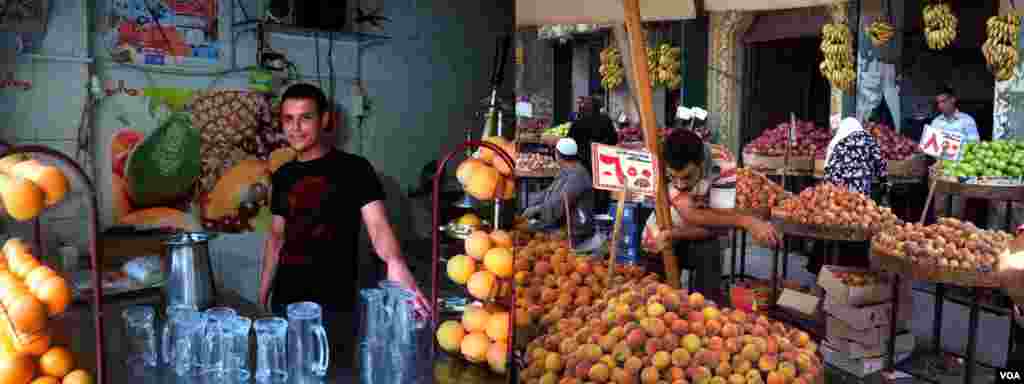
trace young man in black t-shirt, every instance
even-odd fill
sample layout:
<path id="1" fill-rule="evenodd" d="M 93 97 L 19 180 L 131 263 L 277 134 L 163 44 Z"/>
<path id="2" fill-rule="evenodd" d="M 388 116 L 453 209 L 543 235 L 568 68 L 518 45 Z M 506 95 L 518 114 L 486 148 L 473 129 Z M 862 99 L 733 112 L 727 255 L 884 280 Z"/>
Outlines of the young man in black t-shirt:
<path id="1" fill-rule="evenodd" d="M 358 276 L 358 242 L 361 224 L 365 223 L 375 250 L 387 267 L 387 278 L 401 283 L 414 292 L 417 298 L 416 306 L 421 315 L 429 315 L 427 302 L 406 265 L 383 204 L 385 194 L 372 166 L 366 159 L 337 149 L 325 139 L 325 130 L 330 129 L 326 98 L 319 88 L 308 84 L 295 84 L 282 95 L 280 118 L 289 146 L 297 153 L 296 159 L 283 165 L 273 173 L 271 198 L 272 228 L 266 242 L 260 288 L 261 305 L 266 306 L 272 291 L 274 314 L 286 316 L 285 307 L 294 302 L 311 301 L 321 304 L 331 346 L 332 366 L 348 367 L 353 360 L 359 323 L 356 296 Z"/>

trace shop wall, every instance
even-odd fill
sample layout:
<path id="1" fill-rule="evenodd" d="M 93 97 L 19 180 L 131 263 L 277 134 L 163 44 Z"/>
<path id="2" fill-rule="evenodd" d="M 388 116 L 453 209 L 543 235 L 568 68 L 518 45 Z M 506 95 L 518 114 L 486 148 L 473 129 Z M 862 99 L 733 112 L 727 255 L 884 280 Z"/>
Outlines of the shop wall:
<path id="1" fill-rule="evenodd" d="M 470 107 L 485 95 L 497 37 L 512 30 L 512 2 L 483 4 L 478 2 L 381 0 L 363 7 L 380 8 L 392 21 L 383 32 L 393 39 L 358 47 L 353 43 L 335 42 L 333 49 L 337 107 L 346 118 L 338 144 L 371 160 L 389 195 L 388 204 L 393 223 L 403 240 L 408 240 L 409 205 L 405 192 L 413 188 L 424 164 L 438 157 L 443 144 L 450 147 L 462 137 L 466 124 L 476 124 Z M 44 35 L 32 36 L 38 57 L 20 56 L 12 77 L 33 82 L 30 90 L 0 89 L 0 121 L 7 122 L 0 130 L 0 139 L 19 144 L 45 144 L 73 156 L 85 89 L 83 75 L 86 65 L 67 59 L 87 57 L 89 12 L 81 0 L 53 0 L 49 31 Z M 121 117 L 144 134 L 156 128 L 146 97 L 117 94 L 104 98 L 96 110 L 96 131 L 89 149 L 93 158 L 94 182 L 100 189 L 101 214 L 104 225 L 112 223 L 113 200 L 110 187 L 110 140 L 116 130 L 124 127 Z M 222 236 L 212 247 L 218 263 L 219 281 L 255 300 L 263 236 L 262 232 Z M 211 75 L 197 72 L 190 75 L 158 73 L 120 65 L 99 65 L 101 80 L 123 81 L 125 88 L 244 89 L 248 83 L 246 73 Z M 319 40 L 321 75 L 317 75 L 314 39 L 272 35 L 271 46 L 284 51 L 297 66 L 304 81 L 326 80 L 328 41 Z M 55 247 L 56 238 L 67 238 L 84 249 L 85 225 L 80 197 L 45 215 L 44 222 L 49 230 L 47 243 Z M 360 133 L 354 130 L 354 120 L 346 116 L 351 106 L 351 80 L 360 74 L 372 108 Z M 226 46 L 228 64 L 233 54 L 240 68 L 254 63 L 256 43 L 252 32 L 239 34 L 236 42 Z M 28 236 L 25 226 L 11 225 L 12 234 Z M 257 0 L 240 1 L 253 15 Z M 430 257 L 406 248 L 410 258 Z M 362 254 L 363 264 L 375 264 Z M 511 91 L 512 76 L 506 83 Z"/>
<path id="2" fill-rule="evenodd" d="M 551 40 L 539 40 L 536 29 L 524 29 L 516 33 L 515 45 L 522 62 L 515 66 L 515 93 L 517 97 L 525 96 L 531 99 L 534 114 L 551 115 L 553 111 L 554 83 L 554 50 L 552 46 L 555 42 Z"/>

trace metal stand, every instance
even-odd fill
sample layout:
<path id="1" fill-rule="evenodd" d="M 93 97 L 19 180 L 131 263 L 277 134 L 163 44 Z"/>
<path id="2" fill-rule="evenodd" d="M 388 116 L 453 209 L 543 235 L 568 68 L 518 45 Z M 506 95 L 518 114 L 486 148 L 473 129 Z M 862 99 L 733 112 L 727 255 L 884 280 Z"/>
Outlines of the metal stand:
<path id="1" fill-rule="evenodd" d="M 441 256 L 440 243 L 441 239 L 440 206 L 440 192 L 441 182 L 445 175 L 446 165 L 453 157 L 469 148 L 485 147 L 493 151 L 513 170 L 515 166 L 515 160 L 500 147 L 494 144 L 480 141 L 464 141 L 455 150 L 446 153 L 438 167 L 433 179 L 432 216 L 432 272 L 431 303 L 434 315 L 432 323 L 432 329 L 437 329 L 440 323 L 438 303 L 439 289 L 441 282 Z M 503 283 L 511 284 L 512 290 L 510 297 L 498 298 L 496 301 L 508 307 L 510 319 L 509 341 L 507 354 L 510 367 L 508 377 L 510 384 L 514 382 L 518 366 L 513 354 L 516 337 L 514 279 L 500 279 L 498 283 L 499 287 Z M 496 204 L 494 222 L 493 220 L 494 229 L 500 229 L 500 204 Z M 500 182 L 496 188 L 498 192 L 497 201 L 506 196 L 501 196 L 505 186 Z M 437 353 L 437 343 L 433 342 L 431 348 L 432 355 Z"/>
<path id="2" fill-rule="evenodd" d="M 98 216 L 98 200 L 95 186 L 77 162 L 59 151 L 40 145 L 11 146 L 0 154 L 0 158 L 13 154 L 41 154 L 67 166 L 82 183 L 89 207 L 87 211 L 88 217 L 88 232 L 90 261 L 92 265 L 93 278 L 93 300 L 96 346 L 95 377 L 97 383 L 106 384 L 105 368 L 104 364 L 105 360 L 102 295 L 102 267 L 100 253 L 100 249 L 97 245 L 99 220 Z M 39 220 L 35 219 L 32 224 L 36 247 L 42 247 L 42 228 Z M 42 252 L 43 248 L 37 248 L 37 252 Z"/>

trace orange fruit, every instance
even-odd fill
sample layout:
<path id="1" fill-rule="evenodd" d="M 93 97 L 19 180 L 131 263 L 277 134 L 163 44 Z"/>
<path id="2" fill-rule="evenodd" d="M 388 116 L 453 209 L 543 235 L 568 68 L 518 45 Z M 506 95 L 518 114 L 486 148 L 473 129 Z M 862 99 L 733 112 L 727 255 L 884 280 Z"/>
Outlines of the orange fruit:
<path id="1" fill-rule="evenodd" d="M 42 265 L 33 257 L 29 257 L 21 260 L 16 264 L 12 265 L 12 272 L 17 276 L 24 279 L 30 271 Z"/>
<path id="2" fill-rule="evenodd" d="M 41 301 L 31 294 L 25 293 L 16 293 L 8 299 L 5 303 L 7 314 L 14 326 L 15 330 L 24 333 L 32 333 L 40 330 L 45 327 L 47 319 L 47 308 Z"/>
<path id="3" fill-rule="evenodd" d="M 479 200 L 492 200 L 498 191 L 498 183 L 502 182 L 502 178 L 498 170 L 489 166 L 482 166 L 474 171 L 463 185 L 466 193 Z"/>
<path id="4" fill-rule="evenodd" d="M 0 384 L 29 384 L 36 372 L 35 362 L 29 356 L 23 355 L 14 355 L 6 358 L 0 358 Z"/>
<path id="5" fill-rule="evenodd" d="M 461 347 L 461 351 L 468 361 L 475 363 L 480 363 L 486 361 L 486 355 L 491 343 L 487 336 L 479 332 L 475 332 L 467 335 L 462 339 Z"/>
<path id="6" fill-rule="evenodd" d="M 512 251 L 508 248 L 501 248 L 495 247 L 487 251 L 484 257 L 484 264 L 485 268 L 493 273 L 500 278 L 511 278 L 515 272 L 513 266 L 513 256 Z"/>
<path id="7" fill-rule="evenodd" d="M 60 380 L 56 377 L 50 376 L 40 376 L 31 382 L 31 384 L 60 384 Z"/>
<path id="8" fill-rule="evenodd" d="M 59 276 L 52 276 L 38 283 L 35 294 L 46 306 L 47 312 L 50 316 L 54 316 L 63 313 L 67 308 L 71 302 L 72 296 L 72 292 L 65 279 Z"/>
<path id="9" fill-rule="evenodd" d="M 57 273 L 52 269 L 46 266 L 40 266 L 30 271 L 26 276 L 24 280 L 25 284 L 29 287 L 30 291 L 34 292 L 37 284 L 48 278 L 52 276 L 57 276 Z"/>
<path id="10" fill-rule="evenodd" d="M 497 293 L 497 276 L 492 272 L 485 270 L 484 270 L 473 273 L 467 282 L 467 289 L 472 296 L 480 300 L 492 300 Z"/>
<path id="11" fill-rule="evenodd" d="M 481 168 L 487 167 L 486 163 L 478 159 L 470 158 L 460 163 L 456 170 L 456 177 L 459 182 L 463 185 L 467 183 L 471 175 Z"/>
<path id="12" fill-rule="evenodd" d="M 487 232 L 480 230 L 474 230 L 465 241 L 465 248 L 466 254 L 476 260 L 482 260 L 484 256 L 493 245 L 490 237 Z"/>
<path id="13" fill-rule="evenodd" d="M 9 238 L 4 244 L 2 251 L 4 256 L 8 259 L 12 258 L 12 256 L 18 253 L 29 253 L 29 247 L 24 241 L 19 238 Z"/>
<path id="14" fill-rule="evenodd" d="M 74 366 L 74 358 L 72 354 L 67 348 L 58 346 L 52 347 L 41 356 L 39 360 L 39 367 L 42 374 L 57 377 L 63 377 L 73 370 Z"/>
<path id="15" fill-rule="evenodd" d="M 47 352 L 50 348 L 52 339 L 48 329 L 30 334 L 19 334 L 14 341 L 15 351 L 21 354 L 33 356 L 41 356 Z"/>
<path id="16" fill-rule="evenodd" d="M 488 323 L 486 327 L 485 334 L 493 340 L 501 342 L 506 342 L 508 339 L 509 333 L 511 326 L 511 318 L 508 312 L 493 313 L 488 320 Z"/>
<path id="17" fill-rule="evenodd" d="M 467 306 L 464 311 L 461 323 L 466 332 L 470 333 L 475 332 L 484 332 L 489 321 L 490 315 L 484 308 L 477 306 Z"/>
<path id="18" fill-rule="evenodd" d="M 93 384 L 94 382 L 92 376 L 84 370 L 80 369 L 71 372 L 62 379 L 62 384 Z"/>
<path id="19" fill-rule="evenodd" d="M 513 246 L 512 236 L 507 232 L 503 230 L 495 230 L 489 234 L 491 240 L 495 247 L 506 248 L 512 248 Z"/>

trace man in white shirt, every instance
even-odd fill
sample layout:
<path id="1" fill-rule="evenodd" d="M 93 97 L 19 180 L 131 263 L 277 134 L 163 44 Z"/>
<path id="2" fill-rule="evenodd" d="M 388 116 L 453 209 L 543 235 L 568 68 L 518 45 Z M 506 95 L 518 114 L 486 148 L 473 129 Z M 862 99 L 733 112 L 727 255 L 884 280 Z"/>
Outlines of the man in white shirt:
<path id="1" fill-rule="evenodd" d="M 961 147 L 966 144 L 980 141 L 980 137 L 975 120 L 969 115 L 960 111 L 957 106 L 957 98 L 951 87 L 945 87 L 939 91 L 936 97 L 936 107 L 940 114 L 933 120 L 933 124 L 938 123 L 943 126 L 944 132 L 959 134 L 962 138 Z M 986 227 L 988 215 L 988 206 L 987 201 L 978 199 L 963 199 L 961 217 L 970 221 L 981 227 Z M 954 214 L 951 212 L 943 212 L 946 207 L 945 203 L 946 195 L 937 193 L 934 203 L 939 210 L 936 214 L 948 216 Z"/>

